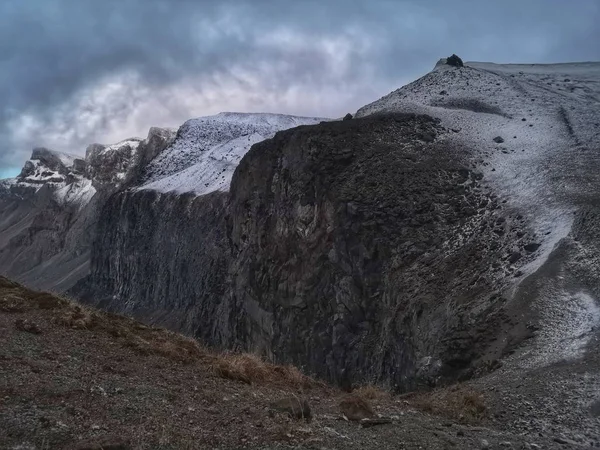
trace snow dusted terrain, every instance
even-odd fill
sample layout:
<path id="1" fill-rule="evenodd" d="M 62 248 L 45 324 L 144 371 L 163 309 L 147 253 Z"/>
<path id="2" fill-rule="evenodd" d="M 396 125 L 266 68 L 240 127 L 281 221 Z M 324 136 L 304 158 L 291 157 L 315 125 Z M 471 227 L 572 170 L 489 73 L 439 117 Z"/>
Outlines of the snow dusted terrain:
<path id="1" fill-rule="evenodd" d="M 433 71 L 421 78 L 360 109 L 357 113 L 358 117 L 379 112 L 398 110 L 428 114 L 441 119 L 441 123 L 451 131 L 446 138 L 454 144 L 474 149 L 479 156 L 473 167 L 481 170 L 488 185 L 503 196 L 508 206 L 515 208 L 526 218 L 540 239 L 541 246 L 537 258 L 521 270 L 527 275 L 535 272 L 545 263 L 558 242 L 569 234 L 577 209 L 597 195 L 600 184 L 600 75 L 600 63 L 506 65 L 480 62 L 466 63 L 462 69 L 439 62 Z M 539 308 L 547 312 L 548 305 L 563 309 L 565 300 L 569 302 L 573 327 L 583 320 L 572 311 L 579 309 L 582 316 L 599 319 L 592 301 L 579 301 L 588 294 L 578 293 L 574 295 L 562 294 L 548 297 Z M 566 329 L 552 324 L 552 330 Z M 554 359 L 567 355 L 554 353 Z"/>
<path id="2" fill-rule="evenodd" d="M 147 168 L 147 177 L 140 189 L 149 189 L 161 192 L 194 192 L 199 195 L 219 190 L 224 191 L 228 190 L 232 175 L 239 162 L 253 144 L 271 137 L 278 131 L 298 126 L 315 124 L 327 119 L 263 113 L 237 113 L 225 112 L 217 115 L 192 119 L 183 124 L 179 130 L 175 142 L 154 159 Z"/>
<path id="3" fill-rule="evenodd" d="M 579 418 L 569 425 L 573 428 L 592 427 L 587 410 L 594 401 L 599 402 L 600 366 L 598 359 L 600 336 L 600 283 L 598 194 L 600 190 L 600 63 L 592 62 L 560 64 L 500 64 L 473 62 L 459 68 L 446 65 L 442 59 L 433 71 L 421 78 L 360 109 L 357 113 L 358 117 L 380 112 L 401 111 L 427 114 L 439 119 L 448 132 L 444 138 L 450 146 L 463 146 L 475 155 L 471 169 L 482 172 L 484 184 L 501 198 L 503 207 L 524 218 L 538 242 L 512 283 L 503 287 L 507 301 L 505 308 L 513 318 L 507 321 L 518 325 L 501 339 L 510 343 L 518 334 L 529 339 L 504 361 L 503 368 L 479 383 L 483 386 L 501 386 L 505 404 L 519 405 L 523 398 L 516 393 L 528 389 L 535 394 L 532 401 L 539 416 L 530 421 L 515 415 L 515 426 L 524 430 L 546 430 L 549 421 L 560 428 L 562 413 L 574 407 Z M 570 434 L 574 441 L 585 442 L 589 436 Z"/>
<path id="4" fill-rule="evenodd" d="M 33 150 L 31 158 L 26 161 L 20 174 L 15 178 L 8 180 L 3 180 L 3 184 L 7 190 L 12 187 L 17 191 L 35 193 L 43 187 L 51 191 L 57 202 L 73 201 L 83 207 L 91 198 L 95 192 L 90 180 L 86 180 L 84 170 L 85 163 L 81 157 L 43 148 L 37 148 Z"/>
<path id="5" fill-rule="evenodd" d="M 135 175 L 137 167 L 146 161 L 172 141 L 175 132 L 153 128 L 146 140 L 133 138 L 111 145 L 92 144 L 87 149 L 85 158 L 43 148 L 34 148 L 30 159 L 26 161 L 20 174 L 14 178 L 0 181 L 0 272 L 36 287 L 61 291 L 69 288 L 87 273 L 89 267 L 90 247 L 95 231 L 95 226 L 105 200 L 110 194 L 119 189 Z"/>
<path id="6" fill-rule="evenodd" d="M 565 165 L 583 164 L 587 155 L 600 140 L 600 63 L 541 65 L 504 65 L 488 63 L 467 63 L 463 69 L 440 64 L 429 74 L 375 102 L 360 109 L 357 113 L 359 117 L 376 112 L 398 110 L 426 113 L 441 119 L 443 125 L 455 132 L 448 139 L 476 149 L 481 154 L 480 167 L 488 181 L 509 196 L 511 205 L 519 207 L 533 219 L 539 232 L 548 236 L 543 247 L 549 251 L 557 241 L 568 233 L 575 204 L 573 196 L 594 194 L 588 188 L 592 183 L 585 184 L 565 171 Z M 494 142 L 495 137 L 501 137 L 503 142 Z"/>

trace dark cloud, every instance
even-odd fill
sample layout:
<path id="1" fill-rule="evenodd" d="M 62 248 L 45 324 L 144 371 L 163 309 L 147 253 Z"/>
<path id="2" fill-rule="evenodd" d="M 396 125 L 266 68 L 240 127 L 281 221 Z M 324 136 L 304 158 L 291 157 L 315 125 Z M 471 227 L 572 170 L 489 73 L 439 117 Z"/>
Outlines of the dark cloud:
<path id="1" fill-rule="evenodd" d="M 311 1 L 251 0 L 228 1 L 156 0 L 5 0 L 0 3 L 0 170 L 20 166 L 33 145 L 44 145 L 78 153 L 91 141 L 109 142 L 135 134 L 144 134 L 150 125 L 178 126 L 185 118 L 227 110 L 270 111 L 338 117 L 430 70 L 439 57 L 455 52 L 467 60 L 506 62 L 556 62 L 600 59 L 600 4 L 595 0 L 562 1 L 544 0 L 483 2 L 477 1 L 389 1 L 350 2 L 346 0 Z"/>

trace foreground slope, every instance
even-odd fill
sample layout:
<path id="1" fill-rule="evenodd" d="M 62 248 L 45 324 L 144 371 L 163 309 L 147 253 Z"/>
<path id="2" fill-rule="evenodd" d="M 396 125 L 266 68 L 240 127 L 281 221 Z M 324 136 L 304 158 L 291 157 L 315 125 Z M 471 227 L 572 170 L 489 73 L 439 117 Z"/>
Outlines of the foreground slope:
<path id="1" fill-rule="evenodd" d="M 358 391 L 351 396 L 306 378 L 293 368 L 274 366 L 249 355 L 216 354 L 206 350 L 190 339 L 159 328 L 149 327 L 127 318 L 87 308 L 45 293 L 30 291 L 0 276 L 0 431 L 0 449 L 146 449 L 263 448 L 396 449 L 497 448 L 511 446 L 515 448 L 565 448 L 561 435 L 547 431 L 543 436 L 524 436 L 509 430 L 487 410 L 486 403 L 493 393 L 480 394 L 465 386 L 427 396 L 399 398 L 371 389 Z M 342 414 L 351 414 L 340 406 L 349 399 L 370 398 L 376 414 L 390 419 L 388 423 L 370 428 L 343 419 Z M 275 408 L 281 399 L 307 399 L 311 411 L 312 421 L 294 420 Z M 422 408 L 446 417 L 424 414 Z"/>

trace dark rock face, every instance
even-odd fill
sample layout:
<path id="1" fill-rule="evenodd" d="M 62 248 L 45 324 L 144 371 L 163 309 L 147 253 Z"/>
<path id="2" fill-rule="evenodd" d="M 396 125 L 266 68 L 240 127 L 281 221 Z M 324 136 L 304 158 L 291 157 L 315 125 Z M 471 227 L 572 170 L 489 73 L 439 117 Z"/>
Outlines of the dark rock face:
<path id="1" fill-rule="evenodd" d="M 479 175 L 467 169 L 468 151 L 441 146 L 421 137 L 443 134 L 434 118 L 399 114 L 303 127 L 277 134 L 274 138 L 255 145 L 238 166 L 232 182 L 228 223 L 232 248 L 230 301 L 243 313 L 243 325 L 237 337 L 243 347 L 260 350 L 279 362 L 289 361 L 343 385 L 366 380 L 386 380 L 401 390 L 413 386 L 421 358 L 441 359 L 440 372 L 454 376 L 480 357 L 487 340 L 468 325 L 466 318 L 492 294 L 492 282 L 503 268 L 490 269 L 492 261 L 501 260 L 511 237 L 493 232 L 499 213 L 497 202 L 478 188 Z"/>
<path id="2" fill-rule="evenodd" d="M 536 251 L 540 246 L 542 244 L 536 243 L 531 243 L 524 245 L 524 247 L 523 247 L 526 251 L 531 253 Z"/>
<path id="3" fill-rule="evenodd" d="M 345 115 L 343 119 L 344 120 L 351 120 L 353 118 L 352 114 L 349 113 Z"/>
<path id="4" fill-rule="evenodd" d="M 226 194 L 218 192 L 201 197 L 193 195 L 161 194 L 155 191 L 143 190 L 138 192 L 124 191 L 113 195 L 106 203 L 99 218 L 91 265 L 91 274 L 72 289 L 71 293 L 87 302 L 108 310 L 130 314 L 149 323 L 157 323 L 204 339 L 215 344 L 230 344 L 232 334 L 227 322 L 229 310 L 222 311 L 229 253 L 227 247 L 225 219 Z"/>
<path id="5" fill-rule="evenodd" d="M 454 54 L 447 58 L 446 63 L 446 64 L 457 67 L 463 67 L 464 65 L 462 59 L 455 54 Z"/>
<path id="6" fill-rule="evenodd" d="M 194 335 L 215 346 L 256 351 L 278 362 L 293 362 L 311 373 L 345 386 L 368 381 L 388 382 L 401 391 L 420 383 L 434 383 L 442 376 L 456 378 L 483 360 L 501 315 L 490 315 L 500 299 L 495 293 L 499 282 L 513 270 L 507 258 L 517 240 L 531 239 L 502 209 L 497 198 L 480 184 L 482 175 L 469 169 L 469 149 L 449 147 L 441 137 L 446 133 L 437 120 L 427 116 L 393 114 L 294 128 L 253 146 L 235 171 L 229 194 L 217 192 L 203 196 L 168 194 L 132 189 L 112 194 L 101 211 L 89 274 L 70 293 L 96 305 Z"/>

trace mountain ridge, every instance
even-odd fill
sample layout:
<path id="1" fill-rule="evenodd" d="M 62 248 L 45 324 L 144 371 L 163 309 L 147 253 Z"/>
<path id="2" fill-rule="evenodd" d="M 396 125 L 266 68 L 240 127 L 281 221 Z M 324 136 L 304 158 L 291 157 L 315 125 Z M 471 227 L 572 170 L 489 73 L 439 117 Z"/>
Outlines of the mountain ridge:
<path id="1" fill-rule="evenodd" d="M 230 129 L 191 129 L 195 147 L 187 163 L 182 157 L 160 174 L 160 157 L 150 159 L 123 188 L 107 197 L 96 222 L 88 275 L 80 278 L 68 292 L 94 305 L 182 331 L 218 347 L 257 351 L 283 363 L 292 363 L 345 387 L 366 382 L 384 383 L 400 391 L 477 376 L 507 383 L 526 374 L 535 382 L 549 384 L 550 377 L 566 381 L 561 362 L 577 368 L 582 377 L 595 380 L 598 313 L 596 202 L 598 163 L 595 151 L 600 141 L 597 92 L 600 64 L 548 66 L 513 66 L 467 63 L 462 67 L 440 67 L 410 84 L 360 109 L 353 120 L 325 122 L 281 131 L 251 146 L 256 128 L 238 125 L 234 140 Z M 593 384 L 581 382 L 571 392 L 582 409 L 594 395 Z M 541 409 L 560 408 L 559 391 L 555 387 L 533 402 Z M 211 133 L 224 136 L 232 146 L 202 144 Z M 541 430 L 557 421 L 546 415 L 531 427 Z M 156 175 L 170 183 L 153 190 Z"/>

